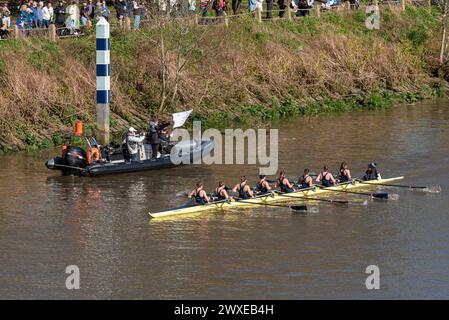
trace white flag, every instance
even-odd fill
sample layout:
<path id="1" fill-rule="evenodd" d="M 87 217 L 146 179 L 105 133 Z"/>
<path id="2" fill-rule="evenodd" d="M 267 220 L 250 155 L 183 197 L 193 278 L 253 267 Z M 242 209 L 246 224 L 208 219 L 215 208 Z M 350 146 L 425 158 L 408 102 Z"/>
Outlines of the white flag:
<path id="1" fill-rule="evenodd" d="M 175 128 L 183 126 L 189 116 L 193 110 L 189 110 L 184 112 L 174 113 L 172 114 L 174 123 L 173 128 Z"/>

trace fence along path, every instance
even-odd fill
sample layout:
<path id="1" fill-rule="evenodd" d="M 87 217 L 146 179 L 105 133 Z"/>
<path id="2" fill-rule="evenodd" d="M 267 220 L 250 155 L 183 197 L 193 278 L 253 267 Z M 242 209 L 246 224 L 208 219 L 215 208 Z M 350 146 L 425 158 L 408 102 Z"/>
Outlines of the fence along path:
<path id="1" fill-rule="evenodd" d="M 356 7 L 347 1 L 337 6 L 332 6 L 328 9 L 322 7 L 323 2 L 315 1 L 314 7 L 305 9 L 292 9 L 287 3 L 285 9 L 271 10 L 273 17 L 269 18 L 264 17 L 267 11 L 265 2 L 265 7 L 263 12 L 259 7 L 253 12 L 247 12 L 234 15 L 229 15 L 225 14 L 218 16 L 201 15 L 198 13 L 190 13 L 185 16 L 175 17 L 172 19 L 190 21 L 202 26 L 222 24 L 227 27 L 233 19 L 246 16 L 252 17 L 258 22 L 281 19 L 286 19 L 290 21 L 296 18 L 300 18 L 295 15 L 296 11 L 313 12 L 315 16 L 319 17 L 329 11 L 360 10 L 365 10 L 366 6 L 361 4 Z M 57 27 L 53 24 L 46 28 L 19 29 L 17 25 L 13 25 L 9 30 L 9 36 L 5 39 L 0 40 L 16 39 L 32 37 L 46 37 L 51 41 L 55 41 L 58 39 L 83 36 L 92 26 L 92 22 L 89 20 L 86 27 L 77 30 L 77 32 L 71 32 L 69 28 L 63 27 Z M 376 6 L 394 8 L 403 11 L 407 4 L 415 6 L 431 6 L 431 0 L 390 0 L 384 1 L 374 0 L 370 3 Z M 120 28 L 126 31 L 131 31 L 131 21 L 129 17 L 125 17 L 124 21 L 120 25 L 117 20 L 110 21 L 111 27 L 118 29 Z M 141 19 L 141 24 L 149 23 L 151 19 Z M 246 8 L 242 5 L 242 9 Z M 283 13 L 281 18 L 280 13 Z"/>

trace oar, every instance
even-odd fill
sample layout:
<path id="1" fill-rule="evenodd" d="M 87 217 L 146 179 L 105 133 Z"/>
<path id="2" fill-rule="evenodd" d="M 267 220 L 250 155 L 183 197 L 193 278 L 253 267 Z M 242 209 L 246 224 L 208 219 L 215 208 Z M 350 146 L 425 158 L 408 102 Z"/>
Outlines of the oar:
<path id="1" fill-rule="evenodd" d="M 441 192 L 441 187 L 439 186 L 430 186 L 432 187 L 425 186 L 421 186 L 403 185 L 391 184 L 381 183 L 377 183 L 377 182 L 374 184 L 367 181 L 365 181 L 357 179 L 358 182 L 362 184 L 377 186 L 381 186 L 394 187 L 411 189 L 415 189 L 432 192 L 437 192 L 435 193 Z"/>
<path id="2" fill-rule="evenodd" d="M 277 204 L 260 203 L 248 201 L 245 201 L 245 199 L 238 198 L 234 198 L 236 201 L 241 202 L 258 205 L 275 207 L 288 208 L 298 211 L 307 211 L 307 206 L 305 205 L 296 205 L 288 206 Z"/>
<path id="3" fill-rule="evenodd" d="M 389 194 L 387 193 L 375 193 L 357 192 L 353 191 L 341 190 L 334 189 L 324 188 L 327 191 L 331 191 L 345 193 L 361 195 L 369 196 L 372 198 L 383 199 L 387 199 L 389 198 Z"/>
<path id="4" fill-rule="evenodd" d="M 302 196 L 292 196 L 282 192 L 276 191 L 279 195 L 286 197 L 297 199 L 311 200 L 327 202 L 331 203 L 344 204 L 349 204 L 349 201 L 342 200 L 338 200 L 328 199 L 318 198 Z"/>

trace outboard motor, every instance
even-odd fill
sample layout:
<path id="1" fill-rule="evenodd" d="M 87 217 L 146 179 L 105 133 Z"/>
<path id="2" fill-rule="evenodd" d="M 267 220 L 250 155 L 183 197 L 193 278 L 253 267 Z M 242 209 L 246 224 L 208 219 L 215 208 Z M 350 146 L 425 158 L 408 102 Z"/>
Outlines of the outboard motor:
<path id="1" fill-rule="evenodd" d="M 86 151 L 83 149 L 79 147 L 75 146 L 68 146 L 64 155 L 63 161 L 66 166 L 75 167 L 73 168 L 67 168 L 67 167 L 63 169 L 63 174 L 65 175 L 78 174 L 82 173 L 82 171 L 75 168 L 85 168 L 87 163 L 87 158 Z"/>

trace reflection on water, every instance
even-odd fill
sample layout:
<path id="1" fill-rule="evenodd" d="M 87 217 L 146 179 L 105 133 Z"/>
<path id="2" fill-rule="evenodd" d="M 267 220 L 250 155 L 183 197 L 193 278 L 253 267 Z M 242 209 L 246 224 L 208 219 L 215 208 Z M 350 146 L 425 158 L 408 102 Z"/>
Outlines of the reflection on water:
<path id="1" fill-rule="evenodd" d="M 341 161 L 349 161 L 353 174 L 361 174 L 368 162 L 377 161 L 384 176 L 405 175 L 407 183 L 422 185 L 442 185 L 443 193 L 434 194 L 398 189 L 381 190 L 397 193 L 401 197 L 396 201 L 369 201 L 368 206 L 358 205 L 348 207 L 312 202 L 308 214 L 298 214 L 283 208 L 259 208 L 194 215 L 172 220 L 150 221 L 146 213 L 186 203 L 185 194 L 198 179 L 204 182 L 207 189 L 212 189 L 219 179 L 233 185 L 244 172 L 254 183 L 258 172 L 257 166 L 192 166 L 160 171 L 95 178 L 63 177 L 46 169 L 43 164 L 55 151 L 8 155 L 0 159 L 0 298 L 297 298 L 448 298 L 449 278 L 449 216 L 448 212 L 449 114 L 446 99 L 419 105 L 398 107 L 386 110 L 305 118 L 280 124 L 280 165 L 288 176 L 298 176 L 305 167 L 318 172 L 325 163 L 336 171 Z M 371 264 L 377 264 L 381 271 L 381 289 L 375 292 L 364 289 L 365 267 Z M 79 265 L 81 273 L 81 291 L 65 290 L 65 267 L 70 264 Z M 338 198 L 360 201 L 366 200 L 357 196 L 339 194 Z"/>

